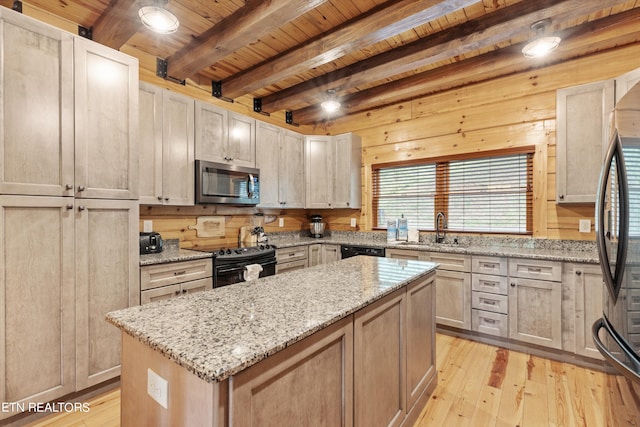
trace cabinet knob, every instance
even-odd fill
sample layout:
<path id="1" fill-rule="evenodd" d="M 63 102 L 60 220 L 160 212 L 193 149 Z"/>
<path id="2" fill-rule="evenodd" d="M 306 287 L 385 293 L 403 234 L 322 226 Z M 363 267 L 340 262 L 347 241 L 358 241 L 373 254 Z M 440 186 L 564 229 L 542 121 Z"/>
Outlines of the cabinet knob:
<path id="1" fill-rule="evenodd" d="M 78 210 L 80 211 L 84 211 L 86 209 L 84 205 L 80 205 L 79 207 L 78 205 Z"/>
<path id="2" fill-rule="evenodd" d="M 175 295 L 180 295 L 181 291 L 180 290 L 176 290 L 175 293 Z"/>
<path id="3" fill-rule="evenodd" d="M 72 210 L 74 208 L 73 204 L 67 204 L 66 207 L 67 210 Z"/>
<path id="4" fill-rule="evenodd" d="M 157 196 L 157 200 L 160 201 L 162 201 L 163 197 L 161 196 Z"/>
<path id="5" fill-rule="evenodd" d="M 513 282 L 509 285 L 512 287 L 516 287 L 516 286 L 515 282 Z"/>
<path id="6" fill-rule="evenodd" d="M 184 288 L 182 291 L 183 294 L 186 294 L 187 292 L 186 288 L 185 290 Z"/>
<path id="7" fill-rule="evenodd" d="M 163 199 L 167 202 L 169 201 L 169 198 L 167 197 Z"/>
<path id="8" fill-rule="evenodd" d="M 68 191 L 73 189 L 73 185 L 71 184 L 66 184 L 65 186 L 65 190 L 67 190 Z"/>
<path id="9" fill-rule="evenodd" d="M 81 185 L 79 187 L 78 185 L 78 190 L 76 191 L 80 192 L 85 191 L 85 187 Z"/>
<path id="10" fill-rule="evenodd" d="M 562 200 L 564 200 L 564 195 L 560 194 L 562 195 L 559 195 L 559 199 Z"/>
<path id="11" fill-rule="evenodd" d="M 575 274 L 579 276 L 580 275 L 583 273 L 579 270 L 577 270 L 576 269 Z"/>

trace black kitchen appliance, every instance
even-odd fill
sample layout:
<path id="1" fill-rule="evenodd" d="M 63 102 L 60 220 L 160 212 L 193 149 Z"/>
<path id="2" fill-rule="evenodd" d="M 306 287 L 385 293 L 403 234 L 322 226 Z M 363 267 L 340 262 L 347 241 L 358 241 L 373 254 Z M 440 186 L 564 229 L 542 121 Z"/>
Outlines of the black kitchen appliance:
<path id="1" fill-rule="evenodd" d="M 640 140 L 635 123 L 640 120 L 640 85 L 636 85 L 618 102 L 613 114 L 613 136 L 609 144 L 601 174 L 596 205 L 596 239 L 605 288 L 603 316 L 594 323 L 592 333 L 594 343 L 602 355 L 617 371 L 628 379 L 631 386 L 636 388 L 636 393 L 640 393 L 640 303 L 640 218 Z M 630 403 L 611 401 L 620 393 L 617 389 L 604 392 L 606 410 Z"/>
<path id="2" fill-rule="evenodd" d="M 258 264 L 263 268 L 258 277 L 263 277 L 275 275 L 276 260 L 274 247 L 268 244 L 260 245 L 231 248 L 197 248 L 197 250 L 209 252 L 213 253 L 213 287 L 216 288 L 242 282 L 244 281 L 244 273 L 248 265 Z"/>
<path id="3" fill-rule="evenodd" d="M 140 254 L 146 254 L 159 253 L 163 251 L 163 240 L 160 234 L 156 232 L 140 232 Z"/>
<path id="4" fill-rule="evenodd" d="M 383 257 L 385 256 L 385 249 L 381 247 L 375 247 L 355 245 L 341 245 L 341 259 L 349 258 L 354 256 L 361 255 Z"/>

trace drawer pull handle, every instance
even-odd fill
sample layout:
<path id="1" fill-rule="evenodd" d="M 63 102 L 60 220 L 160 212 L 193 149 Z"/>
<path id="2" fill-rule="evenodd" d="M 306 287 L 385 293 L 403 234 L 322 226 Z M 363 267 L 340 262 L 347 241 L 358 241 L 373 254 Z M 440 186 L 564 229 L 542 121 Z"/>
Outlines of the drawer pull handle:
<path id="1" fill-rule="evenodd" d="M 635 282 L 636 281 L 640 280 L 640 274 L 632 274 L 632 278 Z"/>
<path id="2" fill-rule="evenodd" d="M 496 322 L 496 320 L 494 319 L 484 318 L 484 320 L 486 323 L 495 324 Z"/>
<path id="3" fill-rule="evenodd" d="M 481 303 L 489 305 L 496 305 L 497 303 L 497 301 L 496 300 L 482 299 L 481 298 Z"/>
<path id="4" fill-rule="evenodd" d="M 633 304 L 637 304 L 640 303 L 640 297 L 632 297 L 632 302 Z"/>
<path id="5" fill-rule="evenodd" d="M 484 263 L 483 266 L 485 268 L 493 269 L 496 268 L 496 264 L 492 263 Z"/>
<path id="6" fill-rule="evenodd" d="M 482 281 L 481 283 L 483 286 L 494 287 L 498 286 L 500 284 L 497 282 Z"/>
<path id="7" fill-rule="evenodd" d="M 186 274 L 186 270 L 181 270 L 183 271 L 178 271 L 174 272 L 174 275 L 178 276 L 179 275 L 184 275 Z"/>
<path id="8" fill-rule="evenodd" d="M 528 267 L 528 271 L 531 273 L 541 273 L 541 268 L 536 268 Z"/>

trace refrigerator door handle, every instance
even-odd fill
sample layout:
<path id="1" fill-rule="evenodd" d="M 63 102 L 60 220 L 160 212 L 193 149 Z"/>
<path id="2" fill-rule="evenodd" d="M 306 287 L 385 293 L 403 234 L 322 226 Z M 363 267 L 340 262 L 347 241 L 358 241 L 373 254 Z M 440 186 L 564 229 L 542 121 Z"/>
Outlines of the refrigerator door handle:
<path id="1" fill-rule="evenodd" d="M 627 378 L 632 381 L 640 384 L 640 365 L 635 354 L 629 350 L 627 346 L 613 330 L 607 319 L 603 317 L 597 320 L 592 327 L 592 335 L 594 343 L 599 351 L 609 363 Z M 624 364 L 609 351 L 600 339 L 599 332 L 603 327 L 608 334 L 609 334 L 622 350 L 626 356 L 634 365 L 636 370 L 631 369 L 628 365 Z"/>
<path id="2" fill-rule="evenodd" d="M 628 213 L 629 209 L 627 176 L 623 158 L 621 141 L 616 131 L 613 137 L 608 149 L 600 176 L 596 202 L 597 231 L 596 240 L 604 281 L 614 301 L 616 301 L 621 287 L 625 269 L 628 240 Z M 616 177 L 619 196 L 619 239 L 616 256 L 615 275 L 611 272 L 611 261 L 606 249 L 606 239 L 611 236 L 611 230 L 605 228 L 605 201 L 608 182 L 612 164 L 614 157 L 616 161 Z M 611 198 L 616 197 L 612 193 Z"/>

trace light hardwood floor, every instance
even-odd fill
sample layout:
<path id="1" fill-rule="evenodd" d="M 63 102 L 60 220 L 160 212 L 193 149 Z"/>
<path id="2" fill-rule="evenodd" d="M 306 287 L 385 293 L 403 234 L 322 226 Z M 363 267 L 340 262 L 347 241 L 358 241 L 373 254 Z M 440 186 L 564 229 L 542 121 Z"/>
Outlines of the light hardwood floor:
<path id="1" fill-rule="evenodd" d="M 438 386 L 413 427 L 456 426 L 483 427 L 577 426 L 610 427 L 640 426 L 640 398 L 623 379 L 612 380 L 600 372 L 450 336 L 438 334 L 436 340 L 438 376 Z M 32 425 L 40 427 L 47 426 L 57 427 L 84 426 L 119 427 L 120 390 L 114 390 L 90 400 L 90 411 L 86 413 L 63 414 L 46 418 Z M 616 390 L 629 402 L 619 409 L 616 415 L 606 414 L 602 404 L 607 381 L 615 381 Z"/>

